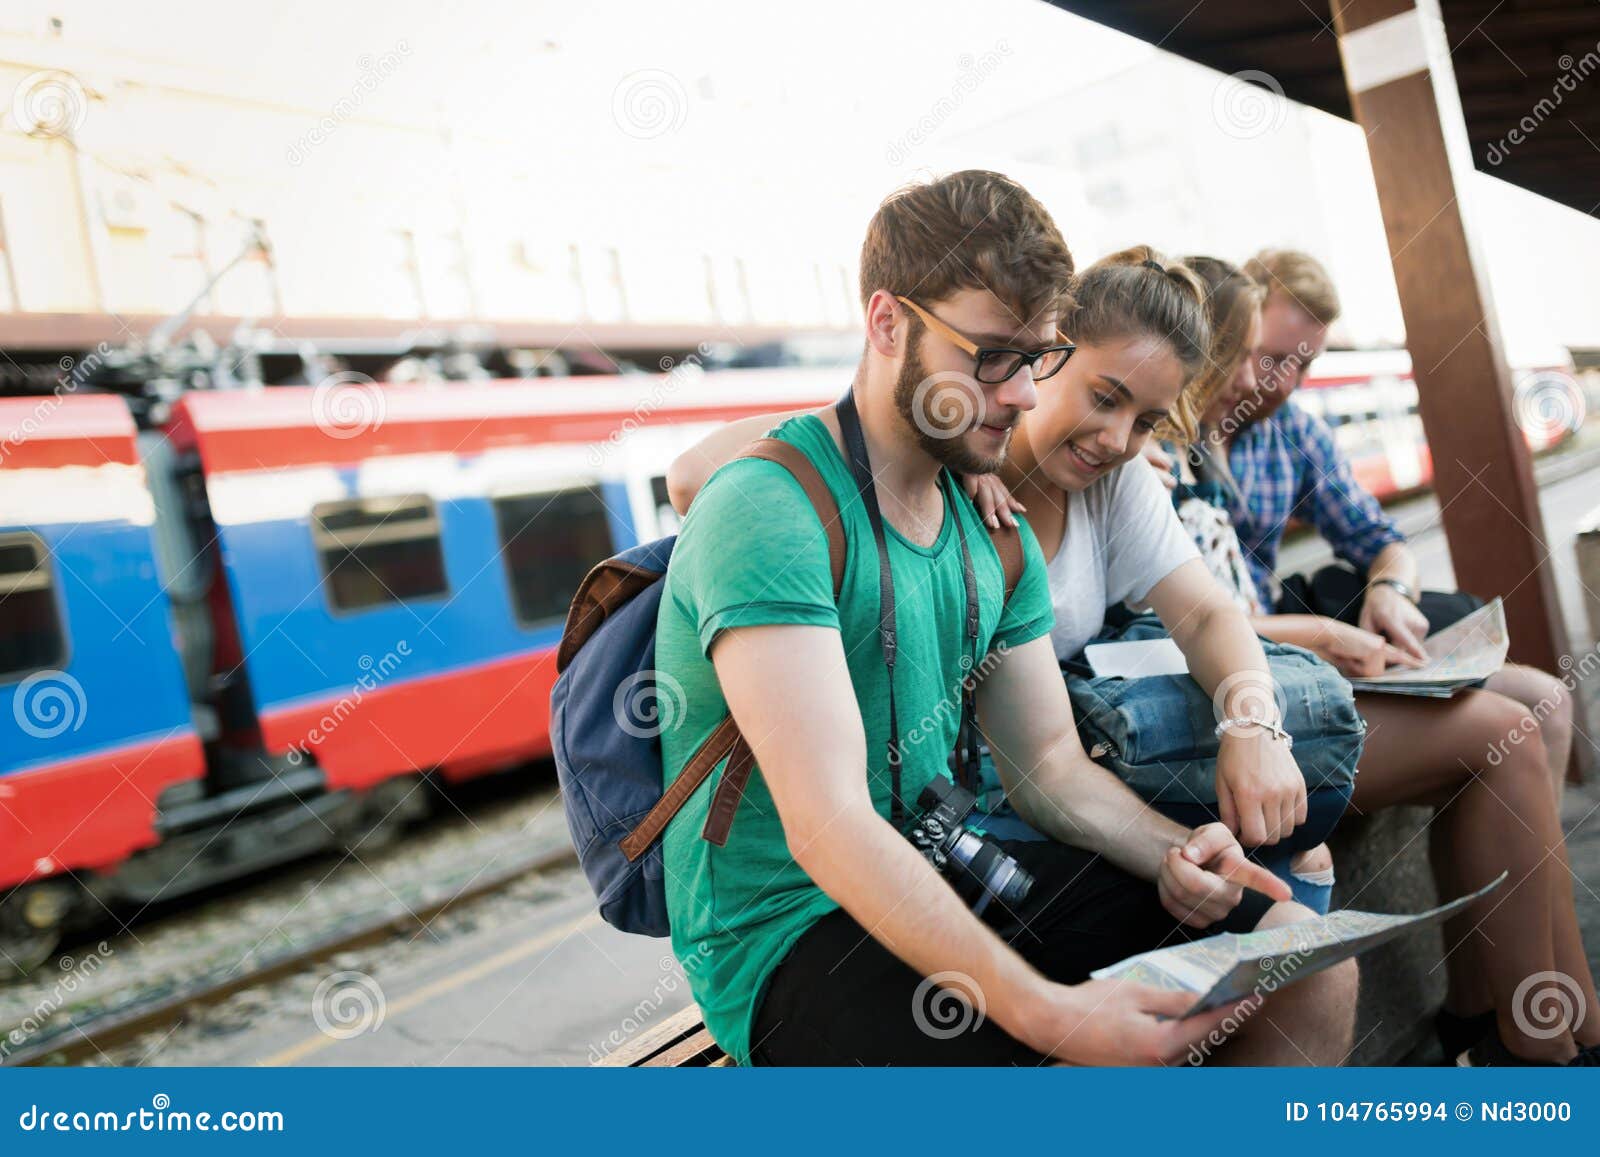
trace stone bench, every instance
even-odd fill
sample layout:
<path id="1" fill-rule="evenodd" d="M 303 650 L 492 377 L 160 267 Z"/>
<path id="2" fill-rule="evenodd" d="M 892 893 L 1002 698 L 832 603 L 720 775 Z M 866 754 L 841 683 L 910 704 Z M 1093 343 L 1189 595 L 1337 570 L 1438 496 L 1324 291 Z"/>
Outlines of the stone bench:
<path id="1" fill-rule="evenodd" d="M 1432 1018 L 1444 998 L 1446 975 L 1441 962 L 1443 950 L 1440 929 L 1436 926 L 1410 932 L 1359 957 L 1361 980 L 1354 1050 L 1349 1065 L 1394 1065 L 1432 1037 Z M 1413 913 L 1437 905 L 1438 899 L 1429 863 L 1427 826 L 1433 813 L 1426 807 L 1389 807 L 1369 817 L 1347 812 L 1329 842 L 1334 858 L 1336 877 L 1332 907 L 1389 913 Z"/>

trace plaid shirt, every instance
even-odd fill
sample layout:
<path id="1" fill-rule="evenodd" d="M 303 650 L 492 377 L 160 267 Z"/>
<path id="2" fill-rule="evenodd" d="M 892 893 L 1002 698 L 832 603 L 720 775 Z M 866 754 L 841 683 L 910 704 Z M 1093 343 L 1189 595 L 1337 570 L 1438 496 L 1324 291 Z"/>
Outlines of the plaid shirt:
<path id="1" fill-rule="evenodd" d="M 1274 414 L 1239 431 L 1229 449 L 1229 464 L 1240 493 L 1238 501 L 1229 495 L 1230 512 L 1263 605 L 1274 608 L 1281 590 L 1274 574 L 1279 546 L 1291 516 L 1310 522 L 1343 560 L 1365 572 L 1385 546 L 1405 539 L 1377 502 L 1354 478 L 1326 423 L 1300 408 L 1291 397 Z"/>

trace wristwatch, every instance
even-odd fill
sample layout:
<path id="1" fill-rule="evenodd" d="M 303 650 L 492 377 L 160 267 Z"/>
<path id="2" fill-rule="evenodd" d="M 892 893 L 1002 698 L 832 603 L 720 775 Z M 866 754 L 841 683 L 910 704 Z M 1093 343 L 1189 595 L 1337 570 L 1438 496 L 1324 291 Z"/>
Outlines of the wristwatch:
<path id="1" fill-rule="evenodd" d="M 1417 603 L 1417 593 L 1408 585 L 1397 579 L 1386 577 L 1370 581 L 1369 587 L 1382 585 L 1392 587 L 1404 598 L 1413 604 Z"/>

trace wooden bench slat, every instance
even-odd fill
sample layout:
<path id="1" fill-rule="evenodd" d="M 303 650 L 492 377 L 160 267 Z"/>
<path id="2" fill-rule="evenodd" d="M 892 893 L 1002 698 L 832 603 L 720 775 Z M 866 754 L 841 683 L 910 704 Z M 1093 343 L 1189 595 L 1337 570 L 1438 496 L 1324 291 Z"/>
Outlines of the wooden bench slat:
<path id="1" fill-rule="evenodd" d="M 724 1056 L 707 1029 L 702 1028 L 689 1038 L 648 1060 L 642 1062 L 641 1067 L 671 1067 L 707 1065 Z"/>
<path id="2" fill-rule="evenodd" d="M 635 1067 L 668 1064 L 694 1063 L 694 1058 L 703 1054 L 710 1056 L 721 1055 L 704 1026 L 700 1010 L 692 1004 L 659 1023 L 647 1028 L 600 1060 L 597 1064 L 604 1067 Z M 685 1059 L 666 1062 L 659 1058 L 676 1048 L 700 1037 L 705 1038 L 696 1047 L 684 1053 Z"/>

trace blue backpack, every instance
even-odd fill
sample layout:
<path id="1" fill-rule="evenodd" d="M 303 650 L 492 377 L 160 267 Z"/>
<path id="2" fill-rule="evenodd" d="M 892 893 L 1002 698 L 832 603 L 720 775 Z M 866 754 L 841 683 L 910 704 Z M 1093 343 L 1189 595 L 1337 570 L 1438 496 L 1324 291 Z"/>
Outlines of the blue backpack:
<path id="1" fill-rule="evenodd" d="M 671 684 L 657 686 L 654 663 L 657 614 L 675 537 L 670 536 L 632 548 L 596 566 L 581 583 L 571 606 L 556 659 L 559 675 L 551 696 L 551 738 L 565 812 L 579 860 L 597 897 L 602 918 L 620 930 L 654 936 L 669 934 L 660 834 L 684 803 L 724 759 L 728 761 L 702 830 L 703 838 L 723 846 L 755 761 L 731 716 L 724 717 L 665 792 L 660 734 L 683 704 L 674 700 Z M 837 502 L 811 461 L 791 443 L 764 437 L 739 455 L 773 461 L 788 470 L 801 485 L 827 533 L 835 599 L 844 581 L 845 543 Z"/>

